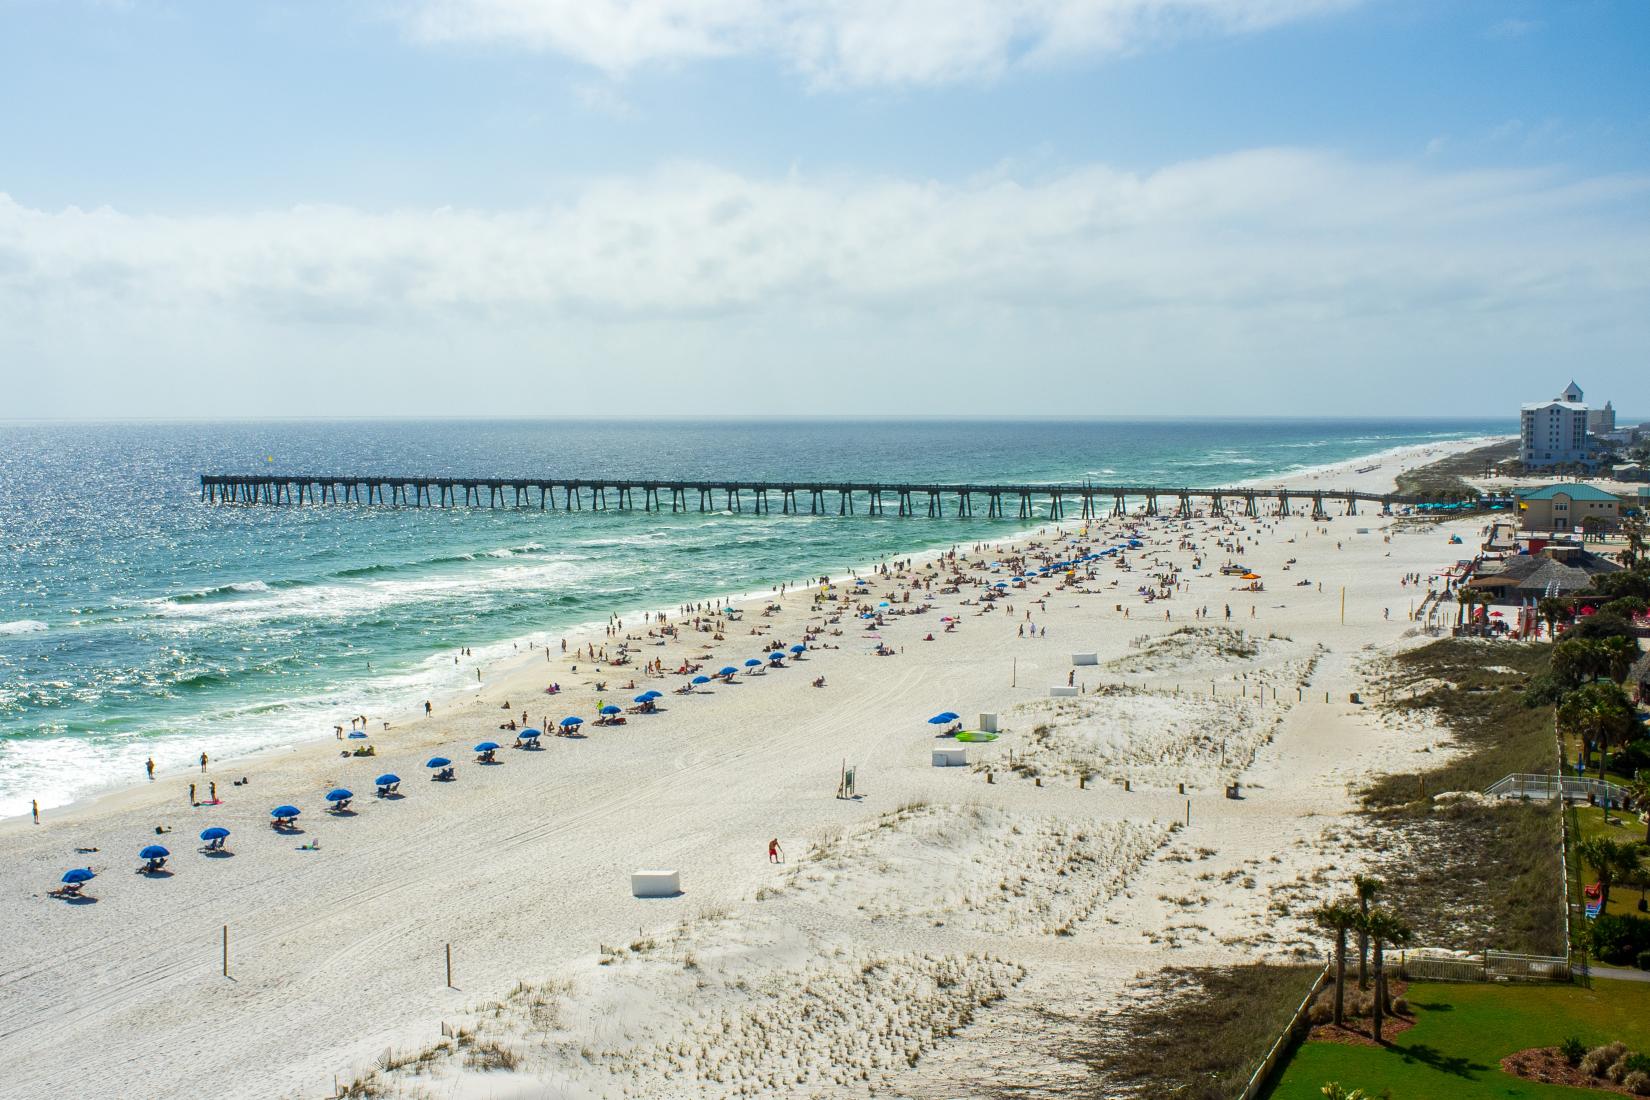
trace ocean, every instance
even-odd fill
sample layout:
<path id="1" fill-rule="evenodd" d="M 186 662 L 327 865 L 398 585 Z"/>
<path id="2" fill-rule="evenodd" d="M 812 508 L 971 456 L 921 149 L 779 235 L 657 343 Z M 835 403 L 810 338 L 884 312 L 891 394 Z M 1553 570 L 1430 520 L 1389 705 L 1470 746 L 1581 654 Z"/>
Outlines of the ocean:
<path id="1" fill-rule="evenodd" d="M 453 653 L 467 645 L 481 661 L 625 612 L 762 589 L 914 551 L 1012 535 L 1025 524 L 1013 519 L 782 515 L 338 507 L 212 507 L 199 503 L 200 472 L 307 472 L 477 475 L 1066 482 L 1209 485 L 1280 475 L 1411 444 L 1515 431 L 1508 421 L 1116 420 L 1084 421 L 418 421 L 50 424 L 0 423 L 0 816 L 27 812 L 31 797 L 47 808 L 142 777 L 145 757 L 174 769 L 207 750 L 215 759 L 326 734 L 349 714 L 386 715 L 467 684 L 475 662 L 454 665 Z"/>

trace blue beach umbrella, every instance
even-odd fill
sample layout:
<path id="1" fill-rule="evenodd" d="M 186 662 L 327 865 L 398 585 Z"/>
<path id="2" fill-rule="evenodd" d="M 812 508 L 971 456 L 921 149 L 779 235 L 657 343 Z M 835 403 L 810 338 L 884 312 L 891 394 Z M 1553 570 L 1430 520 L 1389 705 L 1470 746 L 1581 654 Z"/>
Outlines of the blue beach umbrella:
<path id="1" fill-rule="evenodd" d="M 575 716 L 562 719 L 560 724 L 563 726 L 571 725 L 575 726 L 583 724 L 583 719 Z"/>
<path id="2" fill-rule="evenodd" d="M 599 713 L 606 715 L 621 714 L 621 709 L 618 705 L 609 704 L 600 708 Z"/>
<path id="3" fill-rule="evenodd" d="M 694 685 L 698 685 L 705 684 L 710 682 L 710 678 L 706 676 L 701 675 L 693 678 L 691 682 Z"/>
<path id="4" fill-rule="evenodd" d="M 67 884 L 77 884 L 89 881 L 96 876 L 94 872 L 88 868 L 77 868 L 67 872 L 62 876 L 61 881 Z"/>
<path id="5" fill-rule="evenodd" d="M 333 789 L 326 794 L 326 800 L 336 802 L 352 798 L 354 793 L 347 789 L 339 787 Z"/>
<path id="6" fill-rule="evenodd" d="M 795 644 L 790 647 L 790 651 L 794 654 L 799 654 L 805 651 L 806 646 L 801 644 Z"/>
<path id="7" fill-rule="evenodd" d="M 139 852 L 139 858 L 147 860 L 161 859 L 169 856 L 170 854 L 168 849 L 160 845 L 147 845 Z"/>
<path id="8" fill-rule="evenodd" d="M 474 746 L 473 751 L 478 752 L 496 751 L 501 746 L 497 743 L 491 740 L 482 742 Z"/>
<path id="9" fill-rule="evenodd" d="M 272 818 L 295 818 L 302 812 L 296 807 L 289 804 L 276 807 L 271 812 Z"/>
<path id="10" fill-rule="evenodd" d="M 780 651 L 774 651 L 768 655 L 770 660 L 782 660 L 785 654 Z"/>
<path id="11" fill-rule="evenodd" d="M 348 734 L 348 739 L 366 739 L 369 735 L 364 731 L 353 731 Z"/>
<path id="12" fill-rule="evenodd" d="M 533 740 L 537 739 L 541 736 L 541 732 L 536 729 L 525 729 L 519 735 L 520 740 Z"/>
<path id="13" fill-rule="evenodd" d="M 650 702 L 652 697 L 645 693 L 634 697 L 633 702 L 640 704 Z"/>
<path id="14" fill-rule="evenodd" d="M 958 720 L 959 716 L 953 712 L 943 712 L 932 717 L 928 720 L 929 724 L 944 724 Z"/>
<path id="15" fill-rule="evenodd" d="M 656 690 L 648 690 L 650 691 L 644 692 L 641 698 L 644 700 L 655 700 L 662 697 L 662 693 Z"/>
<path id="16" fill-rule="evenodd" d="M 744 663 L 746 667 L 753 667 L 760 666 L 763 662 L 757 659 L 751 658 L 753 659 L 747 659 Z"/>
<path id="17" fill-rule="evenodd" d="M 881 601 L 879 604 L 880 607 L 886 607 L 890 606 L 888 601 Z"/>
<path id="18" fill-rule="evenodd" d="M 379 786 L 389 786 L 400 782 L 401 780 L 399 776 L 393 773 L 386 773 L 376 778 L 374 782 Z"/>
<path id="19" fill-rule="evenodd" d="M 221 840 L 226 838 L 231 834 L 229 829 L 219 826 L 214 826 L 203 830 L 200 834 L 200 840 L 207 841 Z"/>
<path id="20" fill-rule="evenodd" d="M 426 763 L 426 767 L 430 769 L 436 769 L 450 766 L 451 762 L 447 757 L 436 756 L 429 759 Z"/>
<path id="21" fill-rule="evenodd" d="M 728 676 L 736 674 L 737 670 L 734 666 L 726 666 L 717 672 L 719 676 Z"/>

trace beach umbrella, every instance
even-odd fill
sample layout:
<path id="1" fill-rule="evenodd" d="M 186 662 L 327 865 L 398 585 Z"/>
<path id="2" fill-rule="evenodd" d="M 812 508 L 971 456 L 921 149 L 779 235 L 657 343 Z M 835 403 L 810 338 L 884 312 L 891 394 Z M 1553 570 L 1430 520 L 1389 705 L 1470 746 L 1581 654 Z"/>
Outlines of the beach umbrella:
<path id="1" fill-rule="evenodd" d="M 206 841 L 221 840 L 226 838 L 231 834 L 229 829 L 219 826 L 213 826 L 202 831 L 200 835 L 200 839 Z"/>
<path id="2" fill-rule="evenodd" d="M 642 694 L 641 699 L 643 700 L 654 700 L 662 697 L 662 693 L 656 690 L 650 690 Z"/>
<path id="3" fill-rule="evenodd" d="M 168 849 L 160 845 L 147 845 L 139 852 L 139 858 L 147 860 L 161 859 L 169 856 L 170 854 Z"/>
<path id="4" fill-rule="evenodd" d="M 995 583 L 994 587 L 999 589 L 1008 587 L 1008 582 L 1002 582 L 1000 581 Z"/>
<path id="5" fill-rule="evenodd" d="M 617 714 L 621 712 L 621 708 L 616 705 L 609 704 L 600 708 L 599 713 L 607 715 Z"/>
<path id="6" fill-rule="evenodd" d="M 62 877 L 61 882 L 68 884 L 75 884 L 87 882 L 95 877 L 95 872 L 88 868 L 77 868 L 66 872 Z"/>
<path id="7" fill-rule="evenodd" d="M 520 732 L 519 739 L 524 740 L 532 740 L 537 739 L 541 736 L 541 732 L 536 729 L 527 729 Z"/>
<path id="8" fill-rule="evenodd" d="M 782 660 L 785 654 L 781 651 L 775 651 L 768 654 L 769 660 Z"/>
<path id="9" fill-rule="evenodd" d="M 693 678 L 691 682 L 694 685 L 698 685 L 705 684 L 710 682 L 710 678 L 706 676 L 701 675 Z"/>
<path id="10" fill-rule="evenodd" d="M 888 601 L 881 601 L 879 604 L 880 607 L 888 607 L 889 605 Z"/>
<path id="11" fill-rule="evenodd" d="M 575 716 L 562 719 L 560 725 L 565 726 L 574 725 L 572 726 L 582 725 L 583 719 Z"/>
<path id="12" fill-rule="evenodd" d="M 392 773 L 386 773 L 376 778 L 375 784 L 381 786 L 388 786 L 399 783 L 401 781 L 399 776 Z"/>
<path id="13" fill-rule="evenodd" d="M 429 759 L 426 763 L 426 767 L 430 769 L 436 769 L 450 766 L 451 762 L 447 757 L 436 756 Z"/>
<path id="14" fill-rule="evenodd" d="M 806 646 L 802 644 L 794 644 L 790 647 L 790 651 L 794 654 L 799 654 L 805 652 Z"/>
<path id="15" fill-rule="evenodd" d="M 271 816 L 275 818 L 293 818 L 300 815 L 301 811 L 296 807 L 289 804 L 276 807 L 271 812 Z"/>
<path id="16" fill-rule="evenodd" d="M 633 702 L 640 704 L 650 702 L 652 697 L 645 693 L 634 697 Z"/>
<path id="17" fill-rule="evenodd" d="M 325 797 L 327 801 L 337 802 L 353 798 L 353 792 L 345 788 L 340 787 L 333 789 L 327 793 Z"/>
<path id="18" fill-rule="evenodd" d="M 956 712 L 945 711 L 938 714 L 929 720 L 930 723 L 937 724 L 958 721 L 960 717 Z"/>
<path id="19" fill-rule="evenodd" d="M 474 747 L 473 751 L 479 752 L 495 751 L 501 747 L 498 743 L 489 740 L 481 742 Z"/>
<path id="20" fill-rule="evenodd" d="M 737 670 L 734 666 L 726 666 L 718 672 L 718 676 L 730 676 L 736 674 Z"/>
<path id="21" fill-rule="evenodd" d="M 760 660 L 753 658 L 746 660 L 744 663 L 746 667 L 754 667 L 759 666 L 763 663 Z"/>
<path id="22" fill-rule="evenodd" d="M 364 731 L 353 731 L 348 734 L 348 739 L 366 739 L 369 735 Z"/>

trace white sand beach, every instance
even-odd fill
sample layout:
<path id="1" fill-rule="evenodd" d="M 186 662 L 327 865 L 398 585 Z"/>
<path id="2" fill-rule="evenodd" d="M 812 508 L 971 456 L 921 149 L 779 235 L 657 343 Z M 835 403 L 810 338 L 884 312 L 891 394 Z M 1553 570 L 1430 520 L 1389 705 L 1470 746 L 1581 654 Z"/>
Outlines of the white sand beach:
<path id="1" fill-rule="evenodd" d="M 373 758 L 340 756 L 355 743 L 326 738 L 201 770 L 164 766 L 154 782 L 5 825 L 0 887 L 10 917 L 0 976 L 0 1095 L 321 1097 L 368 1077 L 379 1095 L 431 1097 L 956 1096 L 971 1078 L 1026 1079 L 1059 1072 L 1022 1040 L 1040 1008 L 1120 1005 L 1134 975 L 1166 966 L 1319 953 L 1305 914 L 1318 883 L 1352 873 L 1360 857 L 1335 841 L 1358 782 L 1441 746 L 1438 731 L 1385 724 L 1349 701 L 1381 654 L 1425 640 L 1408 616 L 1426 590 L 1399 580 L 1436 574 L 1471 553 L 1479 523 L 1416 524 L 1374 513 L 1339 516 L 1325 523 L 1299 516 L 1050 523 L 1029 538 L 877 575 L 867 592 L 816 605 L 813 584 L 749 604 L 718 640 L 672 609 L 675 639 L 629 614 L 615 637 L 568 638 L 569 654 L 536 650 L 484 669 L 474 692 L 434 702 L 434 714 L 368 715 Z M 1133 534 L 1144 545 L 1069 578 L 1057 574 L 983 605 L 989 561 L 1113 545 Z M 1388 491 L 1396 472 L 1483 442 L 1412 447 L 1298 475 L 1300 486 Z M 932 767 L 940 711 L 1000 715 L 1000 738 L 967 746 L 967 766 Z M 541 751 L 514 749 L 506 720 L 583 716 L 582 737 L 544 736 Z M 675 695 L 686 676 L 642 674 L 651 660 L 741 668 L 735 680 Z M 683 893 L 670 898 L 633 898 L 628 876 L 642 867 L 679 871 Z M 623 704 L 652 687 L 661 711 L 597 729 L 598 702 Z M 814 634 L 807 652 L 784 667 L 745 676 L 743 662 Z M 603 668 L 572 652 L 627 640 L 633 663 Z M 68 868 L 97 871 L 78 902 L 47 896 Z M 138 849 L 156 841 L 171 849 L 164 877 L 138 874 Z M 211 824 L 229 828 L 228 855 L 202 855 L 197 834 Z M 301 807 L 297 833 L 272 831 L 268 812 L 283 802 Z M 340 784 L 356 792 L 348 815 L 328 814 L 322 794 Z M 424 760 L 438 753 L 455 761 L 456 782 L 433 783 Z M 187 787 L 214 782 L 221 804 L 190 806 Z M 374 776 L 400 774 L 400 798 L 373 798 Z M 1234 561 L 1261 575 L 1262 592 L 1219 569 Z M 496 766 L 474 763 L 473 743 L 501 742 Z M 868 631 L 854 610 L 885 602 L 883 625 Z M 1169 598 L 1146 600 L 1154 574 L 1175 575 Z M 843 767 L 856 771 L 857 797 L 836 797 Z"/>

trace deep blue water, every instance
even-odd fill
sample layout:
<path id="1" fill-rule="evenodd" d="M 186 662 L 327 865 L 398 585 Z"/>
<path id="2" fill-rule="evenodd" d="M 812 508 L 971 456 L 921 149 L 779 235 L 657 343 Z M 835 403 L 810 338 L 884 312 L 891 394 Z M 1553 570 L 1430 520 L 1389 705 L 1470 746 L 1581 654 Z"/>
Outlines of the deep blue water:
<path id="1" fill-rule="evenodd" d="M 576 476 L 1073 481 L 1208 485 L 1273 475 L 1423 441 L 1514 431 L 1508 421 L 1062 421 L 1058 422 L 288 422 L 0 426 L 0 815 L 22 812 L 32 796 L 47 807 L 140 774 L 146 755 L 172 767 L 206 749 L 216 756 L 325 733 L 344 714 L 384 714 L 465 682 L 450 656 L 459 645 L 494 651 L 629 610 L 758 589 L 919 549 L 1013 532 L 1018 522 L 956 519 L 777 516 L 355 508 L 212 508 L 197 501 L 200 472 L 305 472 Z"/>

